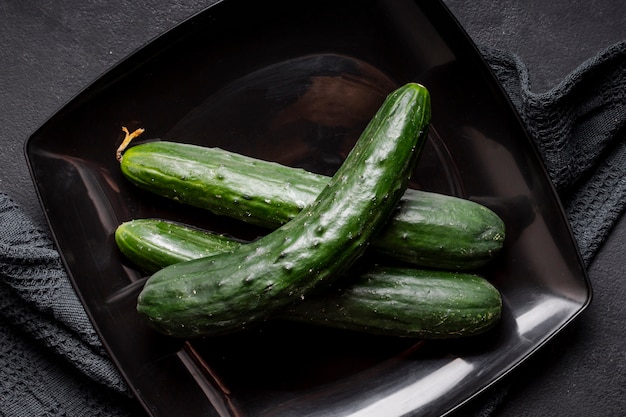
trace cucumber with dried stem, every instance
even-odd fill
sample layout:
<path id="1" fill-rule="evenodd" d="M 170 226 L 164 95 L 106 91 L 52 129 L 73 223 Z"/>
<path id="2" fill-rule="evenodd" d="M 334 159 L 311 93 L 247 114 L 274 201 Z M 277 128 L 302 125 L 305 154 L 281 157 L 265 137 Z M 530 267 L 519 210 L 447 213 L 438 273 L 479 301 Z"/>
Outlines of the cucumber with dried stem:
<path id="1" fill-rule="evenodd" d="M 220 149 L 165 141 L 156 141 L 133 146 L 127 150 L 121 162 L 121 169 L 126 178 L 139 187 L 186 204 L 267 228 L 274 229 L 294 218 L 302 209 L 312 202 L 328 183 L 329 177 L 267 161 L 263 161 Z M 371 246 L 373 250 L 388 257 L 419 266 L 436 268 L 466 270 L 475 269 L 485 265 L 501 251 L 505 236 L 505 226 L 500 217 L 487 207 L 469 200 L 431 192 L 407 189 L 392 216 L 381 231 L 372 239 Z"/>

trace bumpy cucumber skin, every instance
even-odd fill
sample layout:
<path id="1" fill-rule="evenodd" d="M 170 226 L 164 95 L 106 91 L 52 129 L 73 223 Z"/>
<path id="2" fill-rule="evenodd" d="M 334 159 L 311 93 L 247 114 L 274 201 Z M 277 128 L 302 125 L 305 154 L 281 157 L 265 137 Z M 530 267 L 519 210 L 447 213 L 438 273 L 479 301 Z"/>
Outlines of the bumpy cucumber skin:
<path id="1" fill-rule="evenodd" d="M 372 236 L 377 233 L 388 218 L 406 189 L 411 172 L 425 141 L 430 120 L 430 97 L 427 89 L 411 82 L 391 93 L 373 118 L 340 168 L 315 201 L 298 214 L 294 219 L 257 241 L 241 246 L 230 252 L 175 264 L 160 270 L 149 278 L 138 298 L 137 310 L 156 330 L 171 336 L 187 338 L 229 333 L 270 317 L 274 312 L 309 296 L 313 291 L 331 283 L 349 268 L 363 252 Z"/>
<path id="2" fill-rule="evenodd" d="M 267 161 L 263 161 L 219 149 L 166 141 L 153 141 L 131 147 L 124 153 L 121 163 L 121 171 L 128 180 L 139 187 L 173 200 L 270 229 L 274 229 L 294 218 L 304 207 L 313 202 L 331 178 Z"/>
<path id="3" fill-rule="evenodd" d="M 413 268 L 376 266 L 359 275 L 352 283 L 341 280 L 340 286 L 326 291 L 323 296 L 313 297 L 282 312 L 282 316 L 291 321 L 299 321 L 347 330 L 366 332 L 379 335 L 433 339 L 449 339 L 477 335 L 494 327 L 501 317 L 502 301 L 499 291 L 485 279 L 473 274 L 457 271 L 429 270 Z"/>
<path id="4" fill-rule="evenodd" d="M 122 172 L 133 183 L 142 188 L 177 201 L 271 229 L 277 228 L 292 219 L 307 205 L 313 201 L 331 178 L 271 162 L 259 160 L 219 149 L 172 142 L 149 142 L 129 148 L 122 161 Z M 392 217 L 371 243 L 374 250 L 388 257 L 419 266 L 459 270 L 475 269 L 483 266 L 493 259 L 502 248 L 505 236 L 505 224 L 493 211 L 478 203 L 455 197 L 409 189 L 405 193 Z"/>
<path id="5" fill-rule="evenodd" d="M 392 219 L 371 243 L 372 249 L 381 254 L 407 263 L 428 267 L 453 270 L 473 270 L 487 265 L 502 249 L 505 237 L 505 224 L 495 212 L 480 204 L 465 199 L 434 193 L 408 190 L 399 203 L 398 210 Z"/>
<path id="6" fill-rule="evenodd" d="M 121 252 L 142 272 L 151 274 L 167 266 L 189 260 L 231 251 L 240 246 L 239 242 L 222 235 L 208 233 L 199 229 L 173 222 L 155 219 L 138 219 L 122 223 L 116 230 L 114 236 L 117 245 Z"/>
<path id="7" fill-rule="evenodd" d="M 382 266 L 375 266 L 363 272 L 353 268 L 344 275 L 339 283 L 318 296 L 310 297 L 284 311 L 277 311 L 275 318 L 308 323 L 314 325 L 388 336 L 430 339 L 443 339 L 473 336 L 491 329 L 501 318 L 502 299 L 499 291 L 485 279 L 474 274 Z M 216 253 L 229 252 L 241 244 L 224 236 L 202 231 L 179 223 L 158 219 L 138 219 L 122 223 L 116 230 L 115 237 L 120 251 L 145 272 L 152 273 L 167 266 Z"/>

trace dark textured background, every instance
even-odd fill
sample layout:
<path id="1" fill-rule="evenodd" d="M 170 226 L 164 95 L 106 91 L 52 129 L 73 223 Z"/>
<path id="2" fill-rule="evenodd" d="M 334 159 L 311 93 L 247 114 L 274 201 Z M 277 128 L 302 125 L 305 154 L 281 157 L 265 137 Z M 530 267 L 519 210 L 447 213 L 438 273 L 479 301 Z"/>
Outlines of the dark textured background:
<path id="1" fill-rule="evenodd" d="M 0 131 L 1 154 L 0 189 L 16 200 L 36 222 L 46 227 L 25 162 L 22 146 L 29 135 L 51 115 L 89 83 L 136 49 L 164 31 L 212 3 L 212 1 L 182 0 L 175 3 L 159 0 L 76 1 L 72 0 L 4 0 L 0 5 Z M 613 416 L 626 414 L 626 350 L 624 334 L 626 273 L 626 219 L 622 218 L 592 264 L 589 273 L 594 289 L 594 299 L 591 305 L 572 325 L 505 380 L 503 386 L 511 385 L 504 402 L 498 409 L 497 416 Z M 494 0 L 445 0 L 447 4 L 475 42 L 516 52 L 529 68 L 533 91 L 542 92 L 552 87 L 584 61 L 611 44 L 626 38 L 626 2 L 611 0 L 590 1 L 572 0 L 538 1 Z"/>

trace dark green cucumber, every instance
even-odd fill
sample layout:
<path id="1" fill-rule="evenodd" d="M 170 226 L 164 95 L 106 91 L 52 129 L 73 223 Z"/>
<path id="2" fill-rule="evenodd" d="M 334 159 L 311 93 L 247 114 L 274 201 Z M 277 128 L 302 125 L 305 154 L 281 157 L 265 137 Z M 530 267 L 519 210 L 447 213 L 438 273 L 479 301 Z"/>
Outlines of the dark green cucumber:
<path id="1" fill-rule="evenodd" d="M 177 201 L 254 224 L 273 229 L 291 220 L 306 206 L 313 201 L 328 182 L 330 178 L 302 170 L 229 152 L 225 150 L 171 142 L 149 142 L 132 147 L 125 152 L 121 165 L 122 172 L 133 183 L 142 188 Z M 478 268 L 489 262 L 502 248 L 505 235 L 504 223 L 493 211 L 478 203 L 455 197 L 409 189 L 405 193 L 392 217 L 370 244 L 376 251 L 390 257 L 419 266 L 438 268 L 466 270 Z"/>
<path id="2" fill-rule="evenodd" d="M 302 321 L 319 326 L 339 328 L 381 335 L 435 339 L 464 337 L 479 334 L 493 327 L 501 316 L 502 299 L 498 290 L 485 279 L 469 273 L 375 266 L 364 272 L 350 269 L 336 285 L 317 296 L 308 298 L 284 311 L 278 311 L 274 317 L 291 321 Z M 213 253 L 229 252 L 242 243 L 223 236 L 204 231 L 182 224 L 159 219 L 138 219 L 123 223 L 116 229 L 115 238 L 120 251 L 145 273 L 153 273 L 162 268 L 173 264 L 207 256 Z"/>
<path id="3" fill-rule="evenodd" d="M 335 281 L 362 255 L 370 240 L 388 219 L 406 189 L 410 175 L 426 138 L 430 119 L 430 99 L 428 91 L 418 84 L 410 83 L 401 87 L 389 95 L 368 125 L 342 165 L 316 199 L 290 221 L 262 238 L 225 253 L 178 263 L 159 270 L 147 280 L 138 298 L 137 310 L 160 332 L 177 337 L 191 337 L 232 332 L 269 317 L 278 310 L 290 306 Z M 182 182 L 194 180 L 186 177 Z"/>
<path id="4" fill-rule="evenodd" d="M 380 254 L 419 266 L 456 270 L 472 270 L 487 265 L 502 249 L 505 237 L 505 225 L 501 218 L 494 212 L 481 204 L 464 199 L 436 193 L 413 190 L 408 190 L 400 201 L 398 210 L 393 218 L 370 244 Z"/>
<path id="5" fill-rule="evenodd" d="M 152 274 L 167 266 L 185 261 L 204 257 L 219 253 L 230 252 L 242 244 L 226 236 L 207 232 L 190 226 L 174 222 L 156 219 L 137 219 L 122 223 L 115 231 L 115 241 L 122 254 L 132 261 L 134 265 L 144 273 Z"/>
<path id="6" fill-rule="evenodd" d="M 377 265 L 360 274 L 352 283 L 341 281 L 339 286 L 330 289 L 321 296 L 313 297 L 282 312 L 280 317 L 293 321 L 299 321 L 347 330 L 367 332 L 373 334 L 402 337 L 415 337 L 433 339 L 447 339 L 480 334 L 493 327 L 501 317 L 502 302 L 500 292 L 484 278 L 467 272 L 434 270 L 400 267 L 388 267 Z"/>

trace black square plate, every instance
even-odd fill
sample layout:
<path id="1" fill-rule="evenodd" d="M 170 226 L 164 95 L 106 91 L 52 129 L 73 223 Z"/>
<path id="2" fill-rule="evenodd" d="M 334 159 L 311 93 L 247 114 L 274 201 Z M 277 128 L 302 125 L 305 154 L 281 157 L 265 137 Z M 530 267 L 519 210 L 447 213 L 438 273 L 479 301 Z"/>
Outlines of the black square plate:
<path id="1" fill-rule="evenodd" d="M 115 363 L 148 413 L 154 416 L 369 416 L 440 415 L 448 413 L 520 364 L 582 311 L 591 299 L 590 287 L 561 207 L 540 160 L 508 99 L 469 39 L 442 3 L 430 0 L 320 0 L 300 3 L 287 0 L 226 0 L 216 4 L 149 43 L 85 89 L 32 135 L 25 146 L 29 167 L 57 245 L 77 292 Z M 481 336 L 454 341 L 400 340 L 278 323 L 226 337 L 193 341 L 174 340 L 152 332 L 135 313 L 135 299 L 141 276 L 119 255 L 112 236 L 118 224 L 131 218 L 163 217 L 250 239 L 263 232 L 141 192 L 123 180 L 114 153 L 122 137 L 121 126 L 146 128 L 144 136 L 225 148 L 241 153 L 332 175 L 387 93 L 410 80 L 426 84 L 432 95 L 433 117 L 430 137 L 411 186 L 471 199 L 490 206 L 507 224 L 507 238 L 502 256 L 484 273 L 503 293 L 504 313 L 500 326 Z"/>

